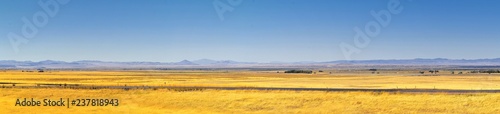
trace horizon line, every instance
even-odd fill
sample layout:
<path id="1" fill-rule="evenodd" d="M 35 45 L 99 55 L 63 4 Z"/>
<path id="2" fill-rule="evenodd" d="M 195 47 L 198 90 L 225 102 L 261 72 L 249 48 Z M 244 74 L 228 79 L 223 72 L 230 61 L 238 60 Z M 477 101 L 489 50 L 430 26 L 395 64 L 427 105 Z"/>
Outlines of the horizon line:
<path id="1" fill-rule="evenodd" d="M 77 60 L 71 61 L 57 60 L 49 59 L 36 61 L 32 60 L 0 60 L 1 61 L 14 61 L 29 62 L 33 62 L 52 61 L 65 62 L 69 63 L 74 62 L 88 61 L 105 62 L 148 62 L 167 63 L 172 63 L 186 61 L 192 62 L 195 61 L 202 60 L 221 61 L 230 61 L 237 62 L 256 63 L 293 63 L 310 62 L 314 63 L 329 62 L 351 61 L 363 61 L 386 60 L 440 60 L 438 59 L 447 60 L 489 60 L 500 59 L 500 57 L 498 58 L 489 58 L 469 59 L 461 59 L 441 58 L 423 58 L 403 59 L 374 59 L 346 60 L 341 60 L 321 61 L 296 61 L 290 62 L 282 61 L 278 61 L 258 62 L 247 61 L 229 60 L 224 60 L 206 59 L 202 59 L 188 60 L 186 59 L 179 61 L 162 62 L 156 61 L 117 61 L 97 60 Z"/>

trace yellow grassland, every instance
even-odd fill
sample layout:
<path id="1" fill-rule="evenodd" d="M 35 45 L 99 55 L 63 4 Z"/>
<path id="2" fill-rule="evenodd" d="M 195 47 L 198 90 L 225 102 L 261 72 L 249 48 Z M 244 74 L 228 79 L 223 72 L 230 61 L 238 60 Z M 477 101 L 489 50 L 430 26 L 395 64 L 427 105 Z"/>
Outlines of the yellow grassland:
<path id="1" fill-rule="evenodd" d="M 333 92 L 311 91 L 278 91 L 256 90 L 214 90 L 210 89 L 191 91 L 179 91 L 168 89 L 133 89 L 129 90 L 117 89 L 96 89 L 40 88 L 0 88 L 0 114 L 21 113 L 335 113 L 466 113 L 487 113 L 496 114 L 500 113 L 500 93 L 471 93 L 465 94 L 451 93 L 398 93 L 376 92 Z M 184 70 L 180 71 L 52 71 L 41 73 L 34 72 L 6 71 L 0 72 L 0 83 L 19 83 L 15 86 L 33 86 L 37 84 L 71 84 L 113 86 L 203 86 L 226 87 L 280 87 L 303 88 L 367 88 L 371 89 L 384 88 L 426 89 L 430 88 L 443 89 L 471 89 L 475 90 L 500 89 L 500 76 L 493 74 L 468 74 L 454 75 L 444 72 L 433 75 L 420 75 L 414 71 L 382 72 L 378 74 L 369 72 L 343 72 L 329 71 L 313 74 L 286 74 L 275 71 L 207 71 Z M 14 106 L 17 98 L 53 99 L 64 98 L 112 98 L 121 100 L 120 106 L 114 107 L 109 106 L 105 107 L 18 107 Z M 0 84 L 0 86 L 12 86 L 12 84 Z"/>
<path id="2" fill-rule="evenodd" d="M 500 89 L 500 75 L 492 74 L 473 74 L 453 75 L 444 73 L 436 75 L 425 75 L 421 76 L 409 73 L 390 73 L 374 74 L 358 72 L 352 73 L 336 73 L 298 74 L 288 74 L 272 72 L 238 71 L 138 71 L 58 71 L 42 73 L 11 71 L 0 72 L 0 82 L 19 83 L 26 83 L 25 86 L 33 86 L 34 83 L 51 84 L 72 84 L 95 85 L 124 86 L 124 85 L 133 86 L 207 86 L 230 87 L 285 87 L 308 88 L 366 88 L 377 89 L 381 88 L 390 89 L 394 88 L 405 89 L 463 89 L 483 90 Z M 23 86 L 23 84 L 19 84 L 16 86 Z"/>
<path id="3" fill-rule="evenodd" d="M 352 92 L 330 92 L 308 91 L 268 91 L 246 90 L 208 90 L 181 92 L 163 89 L 153 90 L 143 90 L 139 89 L 126 91 L 117 89 L 84 90 L 66 89 L 19 89 L 0 89 L 0 113 L 4 114 L 17 113 L 309 113 L 404 113 L 481 113 L 496 114 L 500 113 L 500 94 L 416 94 L 394 93 Z M 14 106 L 16 99 L 25 97 L 32 98 L 49 98 L 53 99 L 64 98 L 115 98 L 121 101 L 119 106 L 115 107 L 108 106 L 104 107 L 17 107 Z"/>

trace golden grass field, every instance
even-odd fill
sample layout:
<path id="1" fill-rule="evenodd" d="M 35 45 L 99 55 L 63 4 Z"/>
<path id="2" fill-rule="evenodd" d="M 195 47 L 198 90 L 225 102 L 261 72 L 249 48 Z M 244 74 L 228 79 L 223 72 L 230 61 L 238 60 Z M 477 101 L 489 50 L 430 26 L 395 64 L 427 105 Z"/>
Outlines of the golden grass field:
<path id="1" fill-rule="evenodd" d="M 294 74 L 276 73 L 276 71 L 263 72 L 255 71 L 160 71 L 55 71 L 42 73 L 14 71 L 9 71 L 5 72 L 0 72 L 0 82 L 6 82 L 29 83 L 28 86 L 33 86 L 33 83 L 58 84 L 81 84 L 85 85 L 134 86 L 205 86 L 228 87 L 289 87 L 312 88 L 364 88 L 379 89 L 383 88 L 390 89 L 395 88 L 442 89 L 469 89 L 477 90 L 500 89 L 500 75 L 496 74 L 468 74 L 454 75 L 444 72 L 435 76 L 418 76 L 414 71 L 402 72 L 397 74 L 394 72 L 384 72 L 380 74 L 373 74 L 366 72 L 350 72 L 334 73 L 330 74 L 326 72 L 314 74 Z M 16 86 L 24 86 L 19 84 Z"/>
<path id="2" fill-rule="evenodd" d="M 393 93 L 348 92 L 330 92 L 308 91 L 263 91 L 241 90 L 211 90 L 180 92 L 161 89 L 157 90 L 131 90 L 127 91 L 116 89 L 86 90 L 60 89 L 0 89 L 3 93 L 0 93 L 0 113 L 4 114 L 17 113 L 51 113 L 55 112 L 64 113 L 483 113 L 496 114 L 500 113 L 500 94 L 415 94 Z M 14 107 L 14 100 L 19 97 L 38 98 L 116 98 L 122 101 L 120 105 L 116 107 L 73 107 L 69 108 L 63 107 Z"/>
<path id="3" fill-rule="evenodd" d="M 453 93 L 399 93 L 377 92 L 334 92 L 312 91 L 282 91 L 260 90 L 217 90 L 209 89 L 193 91 L 179 91 L 167 89 L 134 89 L 130 90 L 116 89 L 79 89 L 57 88 L 0 88 L 0 114 L 17 113 L 69 113 L 489 113 L 493 114 L 500 113 L 500 93 L 465 93 L 461 94 Z M 388 88 L 427 89 L 436 87 L 438 89 L 496 90 L 500 89 L 500 75 L 470 74 L 453 75 L 445 72 L 432 76 L 420 76 L 414 71 L 382 72 L 378 74 L 372 74 L 368 72 L 334 72 L 329 75 L 330 71 L 314 74 L 286 74 L 273 71 L 206 71 L 184 70 L 182 71 L 51 71 L 42 73 L 32 72 L 10 71 L 0 72 L 0 82 L 17 83 L 16 87 L 27 86 L 35 86 L 35 84 L 69 84 L 115 86 L 178 86 L 243 87 L 279 87 L 302 88 L 357 88 L 380 89 Z M 121 101 L 120 106 L 114 107 L 19 107 L 14 106 L 16 98 L 35 98 L 39 99 L 48 98 L 115 98 Z M 3 86 L 13 86 L 10 84 L 3 84 Z"/>

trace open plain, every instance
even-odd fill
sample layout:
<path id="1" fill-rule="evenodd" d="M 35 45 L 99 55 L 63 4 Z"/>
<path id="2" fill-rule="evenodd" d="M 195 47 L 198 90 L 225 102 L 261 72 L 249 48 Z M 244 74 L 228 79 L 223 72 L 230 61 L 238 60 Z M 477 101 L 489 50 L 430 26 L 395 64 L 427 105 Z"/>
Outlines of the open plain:
<path id="1" fill-rule="evenodd" d="M 280 71 L 228 70 L 119 70 L 97 71 L 61 71 L 51 70 L 43 72 L 24 72 L 20 70 L 5 70 L 0 73 L 0 101 L 1 113 L 18 113 L 27 111 L 50 112 L 57 110 L 65 110 L 72 113 L 190 113 L 238 113 L 242 112 L 247 113 L 374 113 L 378 112 L 399 113 L 500 113 L 500 103 L 500 75 L 472 73 L 462 74 L 454 74 L 444 71 L 434 74 L 421 74 L 416 70 L 396 71 L 389 70 L 374 72 L 361 70 L 355 71 L 322 70 L 309 74 L 293 74 Z M 62 98 L 107 98 L 120 100 L 120 106 L 94 107 L 20 107 L 15 105 L 17 98 L 51 98 L 55 99 Z"/>

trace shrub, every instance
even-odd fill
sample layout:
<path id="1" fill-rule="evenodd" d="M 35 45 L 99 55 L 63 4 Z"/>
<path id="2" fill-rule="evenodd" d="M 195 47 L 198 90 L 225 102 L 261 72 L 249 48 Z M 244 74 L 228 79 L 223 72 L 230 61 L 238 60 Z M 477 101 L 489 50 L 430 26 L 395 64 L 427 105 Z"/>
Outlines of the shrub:
<path id="1" fill-rule="evenodd" d="M 471 73 L 489 73 L 487 74 L 496 73 L 500 73 L 500 70 L 474 70 L 476 71 L 471 71 Z"/>
<path id="2" fill-rule="evenodd" d="M 284 72 L 287 73 L 305 73 L 310 74 L 314 71 L 308 70 L 288 70 Z"/>

